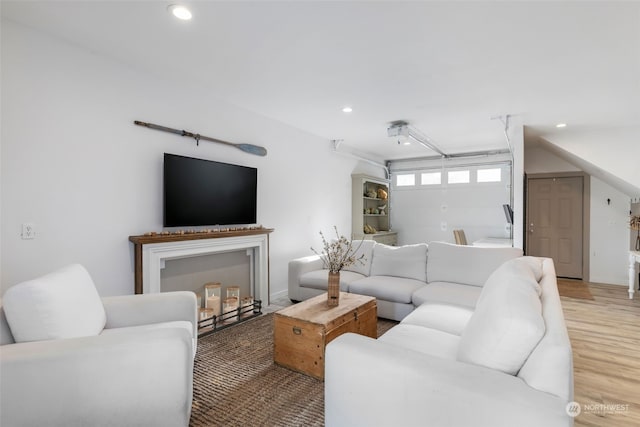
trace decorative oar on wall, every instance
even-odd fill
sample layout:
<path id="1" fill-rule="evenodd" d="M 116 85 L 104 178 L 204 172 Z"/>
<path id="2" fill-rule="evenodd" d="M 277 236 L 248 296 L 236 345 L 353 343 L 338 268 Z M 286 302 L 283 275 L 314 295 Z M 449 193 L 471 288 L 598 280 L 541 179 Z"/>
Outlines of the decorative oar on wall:
<path id="1" fill-rule="evenodd" d="M 266 156 L 267 150 L 263 147 L 250 144 L 240 143 L 234 143 L 214 138 L 209 137 L 183 130 L 180 130 L 136 120 L 134 124 L 152 129 L 173 133 L 179 135 L 194 138 L 198 146 L 201 140 L 229 145 L 251 154 L 262 156 Z"/>

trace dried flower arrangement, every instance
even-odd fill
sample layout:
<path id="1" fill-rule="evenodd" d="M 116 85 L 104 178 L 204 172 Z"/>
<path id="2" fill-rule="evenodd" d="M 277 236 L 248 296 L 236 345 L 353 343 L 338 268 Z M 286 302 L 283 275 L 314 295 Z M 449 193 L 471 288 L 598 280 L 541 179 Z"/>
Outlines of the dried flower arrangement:
<path id="1" fill-rule="evenodd" d="M 322 236 L 323 252 L 319 254 L 313 247 L 310 249 L 322 259 L 325 268 L 329 268 L 330 272 L 336 273 L 340 271 L 344 268 L 352 265 L 358 262 L 364 264 L 365 259 L 363 254 L 356 258 L 356 253 L 362 244 L 362 239 L 356 248 L 354 246 L 353 241 L 348 239 L 344 236 L 339 234 L 336 226 L 334 226 L 337 239 L 329 243 L 322 232 L 318 233 Z"/>

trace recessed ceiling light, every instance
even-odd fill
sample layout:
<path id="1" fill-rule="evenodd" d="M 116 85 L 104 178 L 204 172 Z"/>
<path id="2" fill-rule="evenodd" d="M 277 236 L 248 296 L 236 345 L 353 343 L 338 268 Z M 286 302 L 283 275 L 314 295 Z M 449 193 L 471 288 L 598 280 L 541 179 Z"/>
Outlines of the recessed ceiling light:
<path id="1" fill-rule="evenodd" d="M 353 111 L 352 107 L 348 106 L 346 106 L 342 108 L 342 111 L 345 113 L 351 113 Z"/>
<path id="2" fill-rule="evenodd" d="M 168 10 L 177 18 L 183 20 L 189 20 L 193 17 L 192 16 L 191 12 L 185 6 L 179 5 L 170 5 L 169 7 L 168 5 Z"/>
<path id="3" fill-rule="evenodd" d="M 560 123 L 556 124 L 556 127 L 559 128 L 563 128 L 567 126 L 567 124 L 565 123 Z"/>

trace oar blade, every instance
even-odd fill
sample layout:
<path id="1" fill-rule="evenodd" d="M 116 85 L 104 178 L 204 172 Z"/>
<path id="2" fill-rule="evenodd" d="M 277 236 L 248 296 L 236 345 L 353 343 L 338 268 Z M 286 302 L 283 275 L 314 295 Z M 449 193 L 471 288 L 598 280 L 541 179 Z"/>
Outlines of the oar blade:
<path id="1" fill-rule="evenodd" d="M 267 154 L 267 150 L 263 147 L 250 144 L 246 144 L 242 143 L 243 144 L 234 144 L 236 147 L 248 153 L 260 156 L 266 156 Z"/>

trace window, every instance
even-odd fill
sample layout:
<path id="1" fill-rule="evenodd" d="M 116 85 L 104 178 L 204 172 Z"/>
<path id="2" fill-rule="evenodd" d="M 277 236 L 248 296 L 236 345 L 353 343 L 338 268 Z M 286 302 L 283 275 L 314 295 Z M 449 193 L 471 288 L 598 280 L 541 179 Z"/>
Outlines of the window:
<path id="1" fill-rule="evenodd" d="M 430 172 L 428 173 L 422 173 L 421 176 L 421 185 L 437 185 L 441 184 L 441 172 Z"/>
<path id="2" fill-rule="evenodd" d="M 400 174 L 402 175 L 397 175 L 396 180 L 396 185 L 399 186 L 414 186 L 415 184 L 415 174 Z"/>
<path id="3" fill-rule="evenodd" d="M 491 169 L 477 169 L 477 183 L 500 182 L 501 180 L 501 168 L 493 168 Z"/>
<path id="4" fill-rule="evenodd" d="M 470 175 L 469 170 L 458 170 L 456 171 L 448 171 L 448 183 L 451 184 L 458 184 L 469 183 L 470 181 Z"/>

